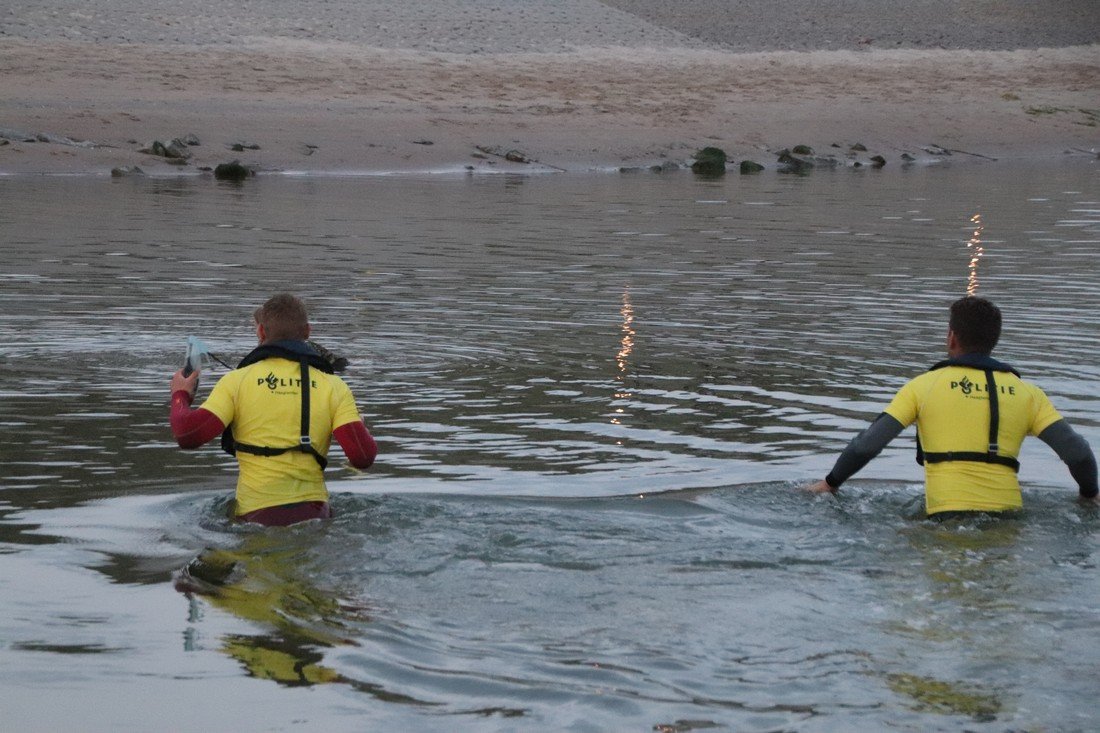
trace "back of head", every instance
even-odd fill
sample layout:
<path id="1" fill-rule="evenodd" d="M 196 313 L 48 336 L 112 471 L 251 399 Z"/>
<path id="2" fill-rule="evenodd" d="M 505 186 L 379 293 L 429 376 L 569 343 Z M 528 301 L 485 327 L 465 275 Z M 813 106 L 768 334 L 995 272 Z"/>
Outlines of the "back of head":
<path id="1" fill-rule="evenodd" d="M 307 309 L 301 299 L 289 293 L 281 293 L 270 298 L 253 314 L 257 323 L 263 326 L 267 342 L 283 340 L 306 340 L 309 335 L 309 325 Z"/>
<path id="2" fill-rule="evenodd" d="M 954 302 L 950 308 L 949 328 L 954 333 L 965 353 L 991 354 L 999 339 L 1002 325 L 1002 314 L 998 307 L 987 299 L 975 296 L 966 296 Z"/>

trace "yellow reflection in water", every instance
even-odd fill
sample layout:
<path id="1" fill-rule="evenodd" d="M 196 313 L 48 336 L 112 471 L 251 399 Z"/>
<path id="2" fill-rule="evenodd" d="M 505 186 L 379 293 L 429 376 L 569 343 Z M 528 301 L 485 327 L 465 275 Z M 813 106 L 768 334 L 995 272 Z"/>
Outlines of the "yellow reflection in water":
<path id="1" fill-rule="evenodd" d="M 975 227 L 971 237 L 967 244 L 968 249 L 970 253 L 968 282 L 966 294 L 969 296 L 975 295 L 979 285 L 978 278 L 978 267 L 980 259 L 984 254 L 984 250 L 981 237 L 983 229 L 982 219 L 980 214 L 975 214 L 971 220 Z"/>
<path id="2" fill-rule="evenodd" d="M 193 621 L 200 619 L 199 600 L 257 625 L 262 631 L 255 634 L 228 634 L 221 639 L 221 650 L 239 662 L 250 676 L 290 686 L 306 686 L 329 683 L 346 683 L 358 688 L 363 686 L 323 663 L 327 648 L 357 643 L 349 636 L 352 622 L 365 623 L 371 621 L 363 610 L 313 585 L 308 574 L 299 567 L 302 547 L 289 540 L 295 536 L 257 531 L 247 536 L 241 547 L 234 549 L 208 549 L 174 576 L 176 588 L 189 596 Z M 185 648 L 193 649 L 193 642 L 185 637 Z"/>
<path id="3" fill-rule="evenodd" d="M 934 678 L 905 673 L 889 674 L 886 681 L 892 690 L 911 699 L 914 703 L 914 709 L 918 711 L 945 714 L 968 715 L 978 721 L 988 722 L 994 720 L 1004 707 L 997 695 L 971 683 L 941 680 Z"/>

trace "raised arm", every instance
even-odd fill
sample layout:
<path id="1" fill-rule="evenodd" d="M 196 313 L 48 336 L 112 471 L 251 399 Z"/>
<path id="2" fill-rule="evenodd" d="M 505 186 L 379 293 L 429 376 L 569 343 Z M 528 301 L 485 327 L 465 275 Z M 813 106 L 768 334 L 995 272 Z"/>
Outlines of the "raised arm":
<path id="1" fill-rule="evenodd" d="M 201 408 L 193 410 L 190 408 L 198 382 L 198 371 L 184 378 L 181 370 L 174 375 L 171 382 L 171 399 L 170 426 L 179 446 L 185 449 L 196 448 L 218 436 L 224 431 L 225 425 L 213 413 Z"/>

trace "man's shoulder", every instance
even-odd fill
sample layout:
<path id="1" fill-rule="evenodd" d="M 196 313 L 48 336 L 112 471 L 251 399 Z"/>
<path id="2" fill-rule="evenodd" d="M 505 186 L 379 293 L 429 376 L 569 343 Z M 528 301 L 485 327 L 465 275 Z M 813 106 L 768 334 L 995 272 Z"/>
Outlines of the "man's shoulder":
<path id="1" fill-rule="evenodd" d="M 947 371 L 947 369 L 938 369 L 936 370 L 927 370 L 919 373 L 909 378 L 903 388 L 917 386 L 924 384 L 931 384 L 942 379 Z"/>
<path id="2" fill-rule="evenodd" d="M 1035 383 L 1023 378 L 1016 377 L 1020 387 L 1023 391 L 1028 392 L 1039 398 L 1048 399 L 1043 389 Z"/>
<path id="3" fill-rule="evenodd" d="M 241 368 L 233 369 L 220 377 L 216 383 L 215 388 L 219 388 L 233 387 L 239 384 L 242 380 L 247 372 L 247 368 Z"/>

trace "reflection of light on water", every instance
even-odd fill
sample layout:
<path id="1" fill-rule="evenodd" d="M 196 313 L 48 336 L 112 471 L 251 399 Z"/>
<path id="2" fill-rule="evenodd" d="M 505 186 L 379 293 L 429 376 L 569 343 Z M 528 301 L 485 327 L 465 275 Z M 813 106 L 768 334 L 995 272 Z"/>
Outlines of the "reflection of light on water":
<path id="1" fill-rule="evenodd" d="M 617 355 L 617 362 L 620 373 L 620 378 L 625 375 L 628 365 L 628 358 L 632 352 L 634 343 L 635 332 L 633 328 L 634 316 L 633 307 L 631 303 L 629 289 L 623 292 L 622 305 L 620 310 L 623 320 L 621 328 L 621 347 Z"/>
<path id="2" fill-rule="evenodd" d="M 633 326 L 634 320 L 634 310 L 631 302 L 629 289 L 623 291 L 621 310 L 620 311 L 622 318 L 620 347 L 615 358 L 620 373 L 615 378 L 622 384 L 625 380 L 629 365 L 629 358 L 633 350 L 636 333 Z M 629 399 L 633 394 L 622 385 L 614 395 L 614 399 Z M 616 416 L 611 418 L 611 424 L 621 424 L 620 415 L 624 414 L 625 409 L 620 407 L 613 410 Z"/>
<path id="3" fill-rule="evenodd" d="M 983 226 L 980 214 L 975 214 L 971 220 L 975 226 L 974 232 L 967 244 L 970 254 L 968 284 L 966 294 L 969 296 L 974 296 L 978 288 L 978 267 L 979 261 L 984 253 L 981 237 Z"/>

